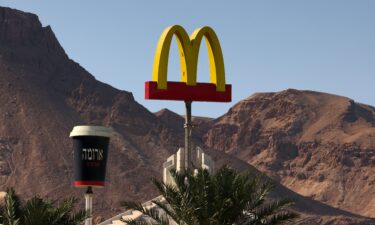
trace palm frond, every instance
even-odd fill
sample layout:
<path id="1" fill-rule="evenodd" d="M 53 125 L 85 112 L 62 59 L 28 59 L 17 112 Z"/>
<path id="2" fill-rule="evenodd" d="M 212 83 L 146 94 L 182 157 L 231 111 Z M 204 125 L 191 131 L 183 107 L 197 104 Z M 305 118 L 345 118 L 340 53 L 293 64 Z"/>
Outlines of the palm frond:
<path id="1" fill-rule="evenodd" d="M 169 225 L 169 220 L 167 214 L 164 212 L 162 212 L 155 208 L 156 207 L 148 208 L 145 207 L 140 203 L 128 201 L 124 201 L 121 205 L 128 209 L 136 210 L 141 212 L 143 215 L 147 216 L 147 217 L 152 220 L 145 221 L 143 222 L 147 222 L 144 224 L 159 225 Z M 143 221 L 141 220 L 136 220 L 132 219 L 126 220 L 128 219 L 123 219 L 124 222 L 131 224 L 139 224 L 139 221 Z"/>
<path id="2" fill-rule="evenodd" d="M 22 222 L 22 225 L 28 225 L 45 224 L 49 224 L 50 222 L 49 211 L 51 207 L 50 203 L 45 201 L 41 198 L 37 196 L 34 197 L 28 201 L 26 203 L 23 208 L 23 214 L 21 218 Z"/>
<path id="3" fill-rule="evenodd" d="M 4 219 L 4 225 L 39 225 L 43 224 L 54 225 L 76 225 L 81 222 L 86 218 L 86 212 L 82 211 L 78 211 L 77 213 L 73 213 L 74 205 L 77 201 L 77 200 L 73 198 L 65 199 L 59 204 L 55 207 L 58 201 L 52 201 L 35 196 L 23 204 L 21 202 L 15 193 L 13 189 L 7 189 L 7 194 L 5 198 L 5 204 L 2 210 L 2 216 Z"/>
<path id="4" fill-rule="evenodd" d="M 21 203 L 13 188 L 8 188 L 6 192 L 5 200 L 5 204 L 3 210 L 3 216 L 4 224 L 11 225 L 19 225 L 20 223 L 20 218 L 22 214 Z"/>
<path id="5" fill-rule="evenodd" d="M 74 206 L 78 201 L 76 198 L 72 197 L 66 199 L 59 203 L 57 207 L 51 208 L 50 212 L 51 220 L 51 224 L 58 225 L 75 225 L 79 223 L 84 221 L 88 217 L 88 213 L 84 210 L 79 210 L 81 211 L 74 212 Z"/>
<path id="6" fill-rule="evenodd" d="M 275 215 L 269 216 L 271 217 L 267 219 L 267 223 L 264 224 L 266 225 L 272 225 L 283 224 L 287 222 L 289 222 L 299 217 L 299 213 L 298 215 L 297 213 L 290 211 L 287 212 L 279 213 Z"/>
<path id="7" fill-rule="evenodd" d="M 294 202 L 288 199 L 284 199 L 277 201 L 273 201 L 266 198 L 275 185 L 266 179 L 262 174 L 258 174 L 253 171 L 249 171 L 245 173 L 240 173 L 228 166 L 224 166 L 218 170 L 216 174 L 210 175 L 206 169 L 199 169 L 197 173 L 187 169 L 183 174 L 173 169 L 170 173 L 173 179 L 173 185 L 163 183 L 162 181 L 154 180 L 152 181 L 165 200 L 161 201 L 158 200 L 154 201 L 155 207 L 148 209 L 138 203 L 127 202 L 123 202 L 123 206 L 129 209 L 137 210 L 141 212 L 149 218 L 148 220 L 129 220 L 124 222 L 134 225 L 143 225 L 147 224 L 156 225 L 166 225 L 172 220 L 181 225 L 219 225 L 272 224 L 279 224 L 296 218 L 296 213 L 287 211 L 287 208 Z"/>
<path id="8" fill-rule="evenodd" d="M 286 208 L 294 204 L 294 201 L 290 199 L 283 199 L 279 200 L 271 202 L 267 205 L 261 208 L 256 211 L 258 216 L 260 217 L 264 217 L 269 216 Z"/>
<path id="9" fill-rule="evenodd" d="M 178 217 L 171 206 L 167 203 L 164 203 L 160 201 L 153 201 L 153 203 L 163 210 L 165 213 L 175 221 L 178 221 Z"/>
<path id="10" fill-rule="evenodd" d="M 297 215 L 296 213 L 287 211 L 286 209 L 294 203 L 291 199 L 283 199 L 271 202 L 264 206 L 254 210 L 251 215 L 253 224 L 277 224 L 278 219 L 286 218 L 284 220 L 280 220 L 280 222 L 284 222 L 288 220 L 294 219 Z M 245 220 L 249 220 L 249 216 L 244 216 Z M 246 215 L 250 215 L 249 213 Z"/>

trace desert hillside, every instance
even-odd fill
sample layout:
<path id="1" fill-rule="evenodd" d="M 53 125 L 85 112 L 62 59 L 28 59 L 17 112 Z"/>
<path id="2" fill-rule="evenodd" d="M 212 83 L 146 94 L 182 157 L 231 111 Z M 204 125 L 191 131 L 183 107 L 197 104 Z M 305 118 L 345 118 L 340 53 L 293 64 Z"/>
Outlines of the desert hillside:
<path id="1" fill-rule="evenodd" d="M 310 91 L 288 90 L 275 93 L 261 93 L 255 94 L 233 106 L 226 114 L 214 121 L 212 127 L 205 134 L 204 141 L 208 147 L 228 153 L 246 161 L 289 188 L 296 192 L 333 206 L 366 216 L 375 216 L 375 155 L 375 108 L 367 105 L 357 103 L 348 98 L 334 95 Z"/>
<path id="2" fill-rule="evenodd" d="M 181 137 L 158 120 L 156 116 L 135 101 L 131 93 L 119 90 L 98 81 L 78 64 L 69 59 L 60 45 L 50 27 L 42 27 L 36 15 L 0 7 L 0 155 L 0 186 L 3 191 L 6 187 L 13 186 L 25 196 L 38 194 L 56 197 L 68 196 L 73 193 L 80 198 L 84 191 L 73 188 L 72 175 L 72 142 L 68 136 L 74 125 L 95 124 L 113 127 L 116 133 L 111 141 L 107 184 L 105 189 L 96 191 L 101 197 L 101 201 L 95 201 L 97 210 L 114 211 L 119 212 L 119 201 L 123 198 L 146 200 L 155 196 L 155 190 L 149 185 L 151 177 L 159 177 L 162 162 L 182 143 L 182 132 Z"/>

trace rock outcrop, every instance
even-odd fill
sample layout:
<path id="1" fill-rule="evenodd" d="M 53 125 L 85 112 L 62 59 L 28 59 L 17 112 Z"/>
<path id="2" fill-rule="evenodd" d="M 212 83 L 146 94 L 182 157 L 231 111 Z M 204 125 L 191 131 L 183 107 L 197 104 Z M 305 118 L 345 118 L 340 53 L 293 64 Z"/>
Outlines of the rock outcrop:
<path id="1" fill-rule="evenodd" d="M 289 188 L 300 194 L 348 211 L 366 216 L 374 216 L 375 186 L 374 178 L 375 166 L 375 108 L 355 102 L 349 98 L 322 93 L 289 89 L 278 93 L 263 93 L 255 94 L 233 106 L 226 114 L 214 121 L 213 127 L 205 134 L 204 141 L 208 147 L 228 153 L 246 161 Z"/>

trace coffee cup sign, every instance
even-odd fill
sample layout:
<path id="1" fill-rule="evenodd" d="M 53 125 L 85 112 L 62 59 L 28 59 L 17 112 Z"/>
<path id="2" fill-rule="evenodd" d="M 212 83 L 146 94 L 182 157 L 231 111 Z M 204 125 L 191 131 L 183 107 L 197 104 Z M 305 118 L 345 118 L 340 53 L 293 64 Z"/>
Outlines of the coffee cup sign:
<path id="1" fill-rule="evenodd" d="M 95 187 L 104 187 L 105 181 L 107 159 L 108 157 L 108 147 L 110 138 L 112 133 L 112 129 L 106 127 L 98 126 L 75 126 L 70 134 L 70 138 L 74 139 L 73 140 L 74 150 L 74 171 L 75 187 L 86 187 L 90 186 Z"/>

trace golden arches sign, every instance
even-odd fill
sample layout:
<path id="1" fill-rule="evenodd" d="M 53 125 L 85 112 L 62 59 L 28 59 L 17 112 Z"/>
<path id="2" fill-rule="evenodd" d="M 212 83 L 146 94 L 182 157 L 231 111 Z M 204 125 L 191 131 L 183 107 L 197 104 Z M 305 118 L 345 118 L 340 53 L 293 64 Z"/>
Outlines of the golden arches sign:
<path id="1" fill-rule="evenodd" d="M 156 49 L 153 68 L 152 81 L 153 82 L 146 82 L 146 98 L 153 99 L 187 100 L 210 101 L 230 101 L 231 97 L 231 86 L 225 84 L 225 76 L 224 61 L 220 44 L 216 34 L 211 27 L 203 27 L 194 31 L 190 38 L 184 28 L 178 25 L 174 25 L 165 29 L 160 38 Z M 181 82 L 167 82 L 168 62 L 170 48 L 173 36 L 176 36 L 179 51 L 181 68 Z M 205 38 L 207 45 L 210 69 L 210 84 L 202 83 L 197 83 L 197 69 L 199 50 L 203 37 Z M 151 83 L 156 81 L 156 90 L 155 83 Z M 201 97 L 195 97 L 199 95 Z"/>
<path id="2" fill-rule="evenodd" d="M 218 91 L 225 91 L 225 79 L 224 62 L 221 47 L 218 39 L 214 31 L 209 27 L 200 28 L 194 31 L 190 38 L 184 28 L 178 25 L 174 25 L 165 29 L 160 38 L 157 47 L 154 60 L 153 73 L 152 80 L 158 82 L 158 88 L 163 89 L 167 89 L 167 79 L 168 59 L 171 42 L 174 34 L 176 37 L 180 54 L 181 72 L 181 81 L 192 86 L 196 85 L 197 75 L 198 56 L 202 38 L 205 37 L 208 49 L 210 70 L 210 82 L 216 84 Z"/>

